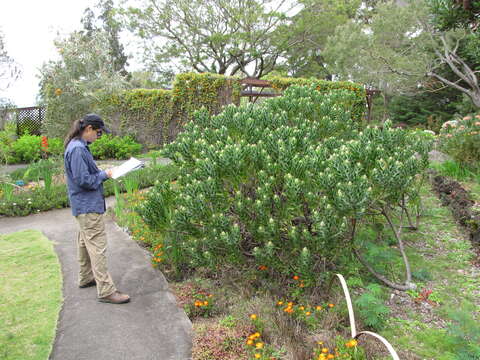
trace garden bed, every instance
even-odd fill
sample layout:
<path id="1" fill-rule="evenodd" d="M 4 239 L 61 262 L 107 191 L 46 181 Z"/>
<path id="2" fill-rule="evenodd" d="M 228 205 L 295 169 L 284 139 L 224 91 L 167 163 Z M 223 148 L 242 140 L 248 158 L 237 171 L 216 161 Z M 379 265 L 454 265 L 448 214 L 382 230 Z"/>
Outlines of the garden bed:
<path id="1" fill-rule="evenodd" d="M 234 267 L 214 273 L 204 268 L 193 274 L 186 273 L 183 280 L 176 279 L 172 270 L 166 263 L 160 242 L 164 234 L 152 232 L 134 211 L 141 204 L 146 194 L 125 195 L 126 199 L 122 213 L 124 219 L 117 218 L 121 226 L 129 229 L 131 236 L 146 247 L 151 247 L 153 266 L 159 267 L 167 277 L 178 300 L 192 320 L 194 328 L 193 360 L 217 359 L 219 353 L 225 359 L 255 359 L 257 342 L 262 342 L 262 359 L 319 359 L 312 354 L 327 349 L 336 359 L 335 350 L 346 353 L 354 348 L 345 347 L 349 340 L 348 319 L 343 297 L 339 288 L 334 287 L 330 293 L 321 293 L 311 297 L 311 303 L 293 303 L 291 312 L 285 311 L 290 300 L 274 295 L 285 291 L 279 291 L 269 279 L 266 269 L 251 271 Z M 417 290 L 405 292 L 385 288 L 377 285 L 364 270 L 354 275 L 353 268 L 358 268 L 359 264 L 352 262 L 352 273 L 347 277 L 357 317 L 357 325 L 360 330 L 372 329 L 384 336 L 392 343 L 402 359 L 412 360 L 429 359 L 453 359 L 454 349 L 471 346 L 467 334 L 475 334 L 475 326 L 471 323 L 459 324 L 456 311 L 467 316 L 473 321 L 479 316 L 480 302 L 480 271 L 470 262 L 474 256 L 469 246 L 469 242 L 457 228 L 449 213 L 425 186 L 421 191 L 426 211 L 423 215 L 420 230 L 405 233 L 406 251 L 411 259 Z M 357 359 L 382 358 L 387 355 L 377 343 L 361 339 L 357 345 Z M 379 293 L 367 304 L 372 310 L 384 305 L 388 310 L 387 314 L 369 314 L 359 308 L 358 300 L 368 293 L 373 284 L 379 288 Z M 313 313 L 317 306 L 321 306 L 323 312 L 313 331 L 309 328 L 305 313 L 309 310 Z M 285 283 L 293 292 L 300 287 L 301 279 L 292 278 Z M 384 318 L 384 325 L 370 326 L 368 316 Z M 258 332 L 261 337 L 253 339 L 253 346 L 248 344 L 250 337 Z M 459 331 L 464 331 L 465 339 Z"/>
<path id="2" fill-rule="evenodd" d="M 443 205 L 449 207 L 454 217 L 463 227 L 468 233 L 469 237 L 479 254 L 479 258 L 477 260 L 477 264 L 480 260 L 480 203 L 476 202 L 470 193 L 458 182 L 449 178 L 432 171 L 430 179 L 434 190 L 438 195 Z"/>

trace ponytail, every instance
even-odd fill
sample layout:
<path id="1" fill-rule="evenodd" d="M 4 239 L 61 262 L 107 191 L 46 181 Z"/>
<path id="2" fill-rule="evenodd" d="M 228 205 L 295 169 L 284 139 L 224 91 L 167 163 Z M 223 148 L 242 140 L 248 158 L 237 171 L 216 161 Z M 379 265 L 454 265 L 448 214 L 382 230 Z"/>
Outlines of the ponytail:
<path id="1" fill-rule="evenodd" d="M 64 144 L 64 148 L 66 149 L 69 143 L 72 139 L 79 139 L 84 129 L 84 127 L 83 120 L 75 120 L 70 130 L 65 139 Z"/>

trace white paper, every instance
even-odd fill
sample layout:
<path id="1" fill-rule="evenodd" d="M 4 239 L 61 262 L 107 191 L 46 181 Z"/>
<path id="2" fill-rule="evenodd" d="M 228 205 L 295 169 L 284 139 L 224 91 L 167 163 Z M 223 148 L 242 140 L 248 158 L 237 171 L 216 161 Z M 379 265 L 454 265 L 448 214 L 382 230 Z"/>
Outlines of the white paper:
<path id="1" fill-rule="evenodd" d="M 144 162 L 132 157 L 129 160 L 122 164 L 112 169 L 112 178 L 115 179 L 124 175 L 132 171 L 140 168 L 144 166 Z"/>

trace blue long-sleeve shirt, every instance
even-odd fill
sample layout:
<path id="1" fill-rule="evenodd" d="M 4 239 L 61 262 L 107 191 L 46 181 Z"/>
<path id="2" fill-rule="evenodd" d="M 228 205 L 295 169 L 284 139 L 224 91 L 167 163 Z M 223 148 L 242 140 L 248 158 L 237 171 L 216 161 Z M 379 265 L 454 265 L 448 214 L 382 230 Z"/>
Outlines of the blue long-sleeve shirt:
<path id="1" fill-rule="evenodd" d="M 96 166 L 95 162 L 86 142 L 82 139 L 72 139 L 68 145 L 64 154 L 64 160 L 67 182 L 68 194 L 72 210 L 73 216 L 86 213 L 97 213 L 102 214 L 106 210 L 103 192 L 103 182 L 108 179 L 107 174 Z"/>

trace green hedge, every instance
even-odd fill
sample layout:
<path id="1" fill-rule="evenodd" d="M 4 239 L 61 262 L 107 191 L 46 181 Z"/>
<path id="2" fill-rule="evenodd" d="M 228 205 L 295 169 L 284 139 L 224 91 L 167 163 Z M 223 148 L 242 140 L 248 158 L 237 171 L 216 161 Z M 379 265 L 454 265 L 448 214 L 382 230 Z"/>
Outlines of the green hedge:
<path id="1" fill-rule="evenodd" d="M 64 208 L 69 206 L 66 184 L 52 186 L 48 193 L 42 186 L 29 191 L 23 191 L 15 195 L 13 201 L 8 201 L 0 197 L 0 216 L 24 216 L 42 211 L 45 211 L 57 208 Z M 127 176 L 135 176 L 139 184 L 139 188 L 145 188 L 153 185 L 156 180 L 164 181 L 176 179 L 177 173 L 177 167 L 173 165 L 163 165 L 161 166 L 149 167 L 137 171 Z M 114 194 L 114 182 L 109 180 L 104 183 L 104 191 L 106 197 Z M 120 184 L 120 191 L 125 192 L 126 190 L 123 180 Z"/>
<path id="2" fill-rule="evenodd" d="M 366 109 L 366 91 L 361 84 L 349 82 L 341 81 L 336 82 L 312 78 L 288 78 L 273 76 L 266 79 L 271 82 L 273 88 L 278 91 L 282 92 L 292 85 L 307 86 L 314 85 L 317 91 L 324 93 L 327 93 L 333 90 L 339 90 L 343 89 L 355 92 L 355 95 L 353 113 L 353 119 L 359 121 L 363 120 Z"/>
<path id="3" fill-rule="evenodd" d="M 202 74 L 192 73 L 184 73 L 176 76 L 172 90 L 150 89 L 137 89 L 125 91 L 118 94 L 104 97 L 98 105 L 98 112 L 110 122 L 114 130 L 119 133 L 132 135 L 137 139 L 148 146 L 162 145 L 173 140 L 186 122 L 192 119 L 195 111 L 205 107 L 212 115 L 220 112 L 223 105 L 231 103 L 238 104 L 240 99 L 240 85 L 237 78 L 231 78 L 220 75 L 206 73 Z"/>

